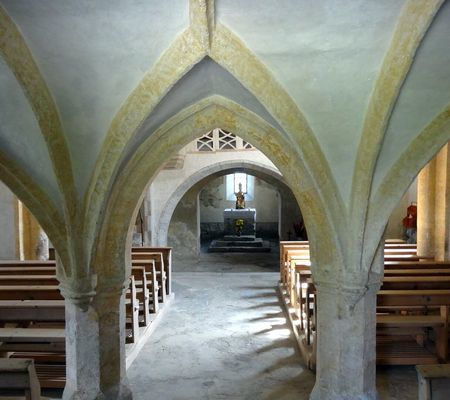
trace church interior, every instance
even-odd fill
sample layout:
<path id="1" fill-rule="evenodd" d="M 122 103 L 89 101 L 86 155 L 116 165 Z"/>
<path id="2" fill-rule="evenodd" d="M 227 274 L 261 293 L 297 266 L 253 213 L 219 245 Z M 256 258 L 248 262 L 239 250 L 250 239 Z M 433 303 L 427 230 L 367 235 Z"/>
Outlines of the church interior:
<path id="1" fill-rule="evenodd" d="M 85 400 L 184 399 L 440 400 L 450 398 L 450 0 L 167 0 L 0 0 L 0 398 Z"/>

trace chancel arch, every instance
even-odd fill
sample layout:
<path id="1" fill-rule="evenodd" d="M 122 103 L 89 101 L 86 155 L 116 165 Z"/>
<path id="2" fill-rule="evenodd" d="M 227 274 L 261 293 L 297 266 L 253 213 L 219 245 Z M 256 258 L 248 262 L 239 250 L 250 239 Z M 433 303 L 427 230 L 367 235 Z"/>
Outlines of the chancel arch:
<path id="1" fill-rule="evenodd" d="M 167 244 L 167 235 L 170 222 L 174 211 L 177 205 L 187 191 L 195 185 L 202 187 L 215 178 L 233 173 L 237 171 L 246 173 L 260 178 L 277 188 L 281 197 L 281 203 L 280 214 L 283 207 L 283 201 L 287 202 L 293 198 L 290 190 L 284 182 L 283 184 L 283 178 L 279 172 L 265 165 L 259 164 L 253 162 L 237 161 L 231 161 L 227 162 L 222 162 L 205 168 L 192 175 L 188 178 L 179 186 L 175 189 L 166 204 L 160 216 L 158 224 L 159 230 L 157 233 L 155 244 L 162 246 Z M 278 231 L 281 241 L 286 234 L 290 228 L 292 231 L 292 221 L 288 223 L 286 216 L 279 215 L 279 222 Z"/>
<path id="2" fill-rule="evenodd" d="M 130 221 L 134 222 L 139 202 L 145 187 L 152 177 L 170 156 L 195 138 L 219 126 L 236 134 L 262 151 L 275 165 L 283 175 L 285 181 L 292 190 L 298 201 L 301 205 L 308 231 L 313 243 L 319 232 L 322 239 L 326 241 L 331 231 L 326 216 L 326 206 L 320 207 L 320 200 L 314 197 L 315 191 L 307 179 L 307 175 L 300 175 L 304 170 L 302 165 L 296 164 L 294 156 L 289 157 L 291 148 L 273 128 L 255 115 L 247 111 L 233 102 L 220 97 L 212 97 L 190 107 L 171 119 L 147 139 L 145 143 L 136 153 L 127 166 L 123 168 L 117 188 L 113 191 L 108 209 L 106 224 L 111 226 L 107 231 L 107 236 L 114 234 L 117 241 L 116 231 L 123 239 L 123 243 L 131 236 L 131 228 Z M 123 202 L 136 204 L 132 214 L 129 207 L 123 207 Z M 325 257 L 331 257 L 336 248 L 330 244 L 330 252 Z M 130 188 L 126 191 L 119 190 L 120 184 Z M 107 239 L 103 242 L 106 246 L 115 244 Z M 123 248 L 121 253 L 123 258 L 127 249 Z M 115 261 L 112 265 L 124 265 Z M 106 253 L 112 254 L 105 247 Z M 304 184 L 299 187 L 298 182 Z"/>

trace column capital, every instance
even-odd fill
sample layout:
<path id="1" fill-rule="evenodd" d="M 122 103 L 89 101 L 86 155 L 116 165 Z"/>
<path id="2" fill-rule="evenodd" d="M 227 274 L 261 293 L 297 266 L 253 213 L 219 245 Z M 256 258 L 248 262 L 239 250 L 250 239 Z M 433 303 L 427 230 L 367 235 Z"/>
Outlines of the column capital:
<path id="1" fill-rule="evenodd" d="M 70 278 L 60 281 L 59 288 L 65 300 L 69 301 L 82 308 L 87 308 L 92 301 L 96 293 L 95 288 L 95 281 L 94 277 L 84 278 L 78 278 Z"/>
<path id="2" fill-rule="evenodd" d="M 128 277 L 124 280 L 120 279 L 108 279 L 102 278 L 98 283 L 96 289 L 96 298 L 103 297 L 119 297 L 123 295 L 127 291 L 130 281 Z"/>
<path id="3" fill-rule="evenodd" d="M 351 311 L 368 292 L 375 293 L 381 288 L 381 276 L 380 279 L 369 281 L 365 283 L 346 281 L 345 283 L 338 280 L 332 281 L 319 280 L 314 282 L 320 297 L 320 293 L 337 296 L 341 299 L 343 299 Z"/>

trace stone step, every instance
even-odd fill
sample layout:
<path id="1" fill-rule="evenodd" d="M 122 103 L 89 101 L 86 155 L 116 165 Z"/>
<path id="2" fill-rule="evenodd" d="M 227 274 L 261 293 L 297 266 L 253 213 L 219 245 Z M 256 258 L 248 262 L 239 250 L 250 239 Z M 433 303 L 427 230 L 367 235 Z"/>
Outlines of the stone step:
<path id="1" fill-rule="evenodd" d="M 211 253 L 220 252 L 227 253 L 231 252 L 234 253 L 238 252 L 249 253 L 258 253 L 269 252 L 271 251 L 270 247 L 250 247 L 246 246 L 232 247 L 214 247 L 210 246 L 207 251 Z"/>
<path id="2" fill-rule="evenodd" d="M 253 241 L 246 241 L 236 240 L 232 241 L 226 240 L 216 240 L 211 243 L 212 248 L 213 247 L 262 247 L 263 243 L 262 239 L 257 239 Z"/>
<path id="3" fill-rule="evenodd" d="M 223 239 L 223 240 L 228 241 L 238 241 L 236 240 L 243 241 L 254 241 L 260 238 L 257 238 L 253 235 L 243 235 L 239 236 L 235 235 L 225 235 Z"/>

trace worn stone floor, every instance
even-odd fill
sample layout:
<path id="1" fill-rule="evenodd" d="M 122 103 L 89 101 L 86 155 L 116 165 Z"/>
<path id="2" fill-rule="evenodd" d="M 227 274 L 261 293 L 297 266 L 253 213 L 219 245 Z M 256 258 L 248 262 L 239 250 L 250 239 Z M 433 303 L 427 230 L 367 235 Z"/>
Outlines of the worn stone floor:
<path id="1" fill-rule="evenodd" d="M 245 400 L 289 400 L 307 400 L 314 383 L 314 374 L 305 368 L 299 355 L 283 314 L 275 290 L 278 278 L 278 254 L 274 252 L 269 254 L 202 254 L 198 260 L 174 260 L 174 281 L 175 300 L 153 335 L 149 339 L 127 372 L 135 400 Z M 417 378 L 413 367 L 379 368 L 377 375 L 377 384 L 380 400 L 417 400 Z M 49 395 L 53 399 L 61 397 Z"/>
<path id="2" fill-rule="evenodd" d="M 278 280 L 277 266 L 278 254 L 202 254 L 198 261 L 174 260 L 174 281 L 175 301 L 159 327 L 148 341 L 128 371 L 128 377 L 136 400 L 182 400 L 186 399 L 205 400 L 221 399 L 240 400 L 270 400 L 307 399 L 314 384 L 314 375 L 305 368 L 299 355 L 278 301 L 275 288 Z M 386 368 L 378 371 L 377 384 L 381 400 L 417 400 L 417 379 L 413 367 L 402 368 Z"/>

